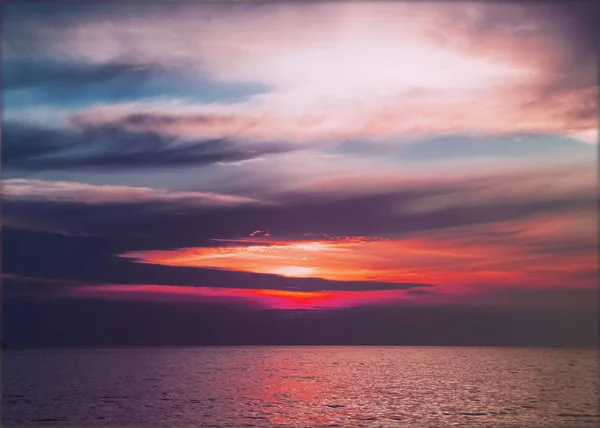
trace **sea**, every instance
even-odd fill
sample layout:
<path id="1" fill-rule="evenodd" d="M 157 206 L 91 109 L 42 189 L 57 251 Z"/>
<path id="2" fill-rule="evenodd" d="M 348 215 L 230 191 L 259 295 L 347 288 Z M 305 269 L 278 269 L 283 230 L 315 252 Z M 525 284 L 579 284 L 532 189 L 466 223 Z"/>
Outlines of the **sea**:
<path id="1" fill-rule="evenodd" d="M 79 349 L 7 350 L 2 354 L 2 426 L 9 427 L 247 427 L 594 427 L 600 426 L 599 408 L 598 351 L 556 348 L 427 347 L 158 347 L 151 348 Z"/>

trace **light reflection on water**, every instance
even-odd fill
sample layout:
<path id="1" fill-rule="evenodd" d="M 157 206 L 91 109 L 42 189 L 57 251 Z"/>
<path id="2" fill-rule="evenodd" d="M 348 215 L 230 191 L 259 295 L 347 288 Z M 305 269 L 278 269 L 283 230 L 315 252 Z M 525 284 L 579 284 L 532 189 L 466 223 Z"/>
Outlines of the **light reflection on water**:
<path id="1" fill-rule="evenodd" d="M 127 349 L 12 351 L 4 352 L 2 376 L 4 426 L 133 426 L 327 426 L 528 426 L 569 427 L 598 425 L 598 352 L 591 350 L 494 348 L 404 347 L 248 347 L 244 348 L 149 348 Z"/>

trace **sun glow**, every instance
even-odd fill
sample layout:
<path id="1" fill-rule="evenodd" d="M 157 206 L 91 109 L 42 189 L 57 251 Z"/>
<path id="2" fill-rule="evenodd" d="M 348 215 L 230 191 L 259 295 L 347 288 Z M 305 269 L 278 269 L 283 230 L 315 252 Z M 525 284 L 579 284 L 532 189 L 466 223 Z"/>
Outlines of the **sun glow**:
<path id="1" fill-rule="evenodd" d="M 429 239 L 420 238 L 388 239 L 368 239 L 361 237 L 348 237 L 310 241 L 282 241 L 267 237 L 242 240 L 226 240 L 230 245 L 217 247 L 185 248 L 174 250 L 130 252 L 120 256 L 144 263 L 240 271 L 297 278 L 318 278 L 326 280 L 401 283 L 426 283 L 440 285 L 496 284 L 507 285 L 526 282 L 533 285 L 556 286 L 564 285 L 570 272 L 575 269 L 583 272 L 595 268 L 593 253 L 574 254 L 563 258 L 562 264 L 556 265 L 551 256 L 514 245 L 513 238 L 493 242 L 485 235 L 478 239 L 463 239 L 457 229 L 456 234 L 433 236 Z M 542 237 L 551 243 L 557 232 L 545 226 L 557 221 L 553 216 L 546 221 L 524 221 L 510 225 L 496 225 L 498 236 L 502 236 L 506 227 L 519 228 L 523 230 L 521 239 L 528 240 Z"/>
<path id="2" fill-rule="evenodd" d="M 306 277 L 315 276 L 317 270 L 313 268 L 309 267 L 295 266 L 283 266 L 283 267 L 271 269 L 271 273 L 279 275 L 289 277 Z"/>
<path id="3" fill-rule="evenodd" d="M 479 59 L 471 58 L 425 45 L 415 46 L 406 41 L 401 45 L 391 45 L 378 41 L 358 43 L 355 39 L 331 44 L 271 57 L 266 63 L 285 88 L 296 91 L 296 95 L 325 95 L 369 97 L 378 96 L 419 88 L 438 89 L 452 89 L 465 88 L 474 89 L 473 82 L 477 82 L 482 88 L 492 86 L 509 78 L 527 74 L 526 71 Z"/>

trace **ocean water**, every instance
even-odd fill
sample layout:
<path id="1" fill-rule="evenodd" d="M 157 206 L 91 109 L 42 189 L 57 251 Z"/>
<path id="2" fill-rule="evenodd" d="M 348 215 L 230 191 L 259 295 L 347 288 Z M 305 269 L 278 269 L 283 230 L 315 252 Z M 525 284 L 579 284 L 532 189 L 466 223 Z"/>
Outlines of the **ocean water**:
<path id="1" fill-rule="evenodd" d="M 251 426 L 260 427 L 289 426 L 443 427 L 447 426 L 494 427 L 595 427 L 600 425 L 598 402 L 598 352 L 594 350 L 452 347 L 278 347 L 202 348 L 75 349 L 4 351 L 2 365 L 2 426 L 134 427 Z"/>

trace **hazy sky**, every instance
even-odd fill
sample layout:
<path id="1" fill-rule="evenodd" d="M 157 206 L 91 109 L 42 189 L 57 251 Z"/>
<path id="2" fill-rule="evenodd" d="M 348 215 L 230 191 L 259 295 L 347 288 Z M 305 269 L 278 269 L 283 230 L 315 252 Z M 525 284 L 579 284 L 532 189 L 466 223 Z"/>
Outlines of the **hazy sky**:
<path id="1" fill-rule="evenodd" d="M 351 342 L 360 337 L 380 337 L 379 342 L 418 342 L 436 329 L 437 342 L 495 343 L 493 331 L 521 344 L 561 341 L 590 342 L 595 328 L 589 323 L 597 314 L 597 95 L 598 8 L 595 2 L 414 2 L 220 3 L 5 3 L 3 13 L 2 71 L 3 271 L 7 338 L 19 343 L 237 343 L 244 340 L 237 329 L 257 324 L 248 342 L 283 343 L 293 330 L 307 342 Z M 274 322 L 284 322 L 283 331 L 260 334 Z M 409 320 L 417 326 L 409 333 L 397 333 Z"/>

